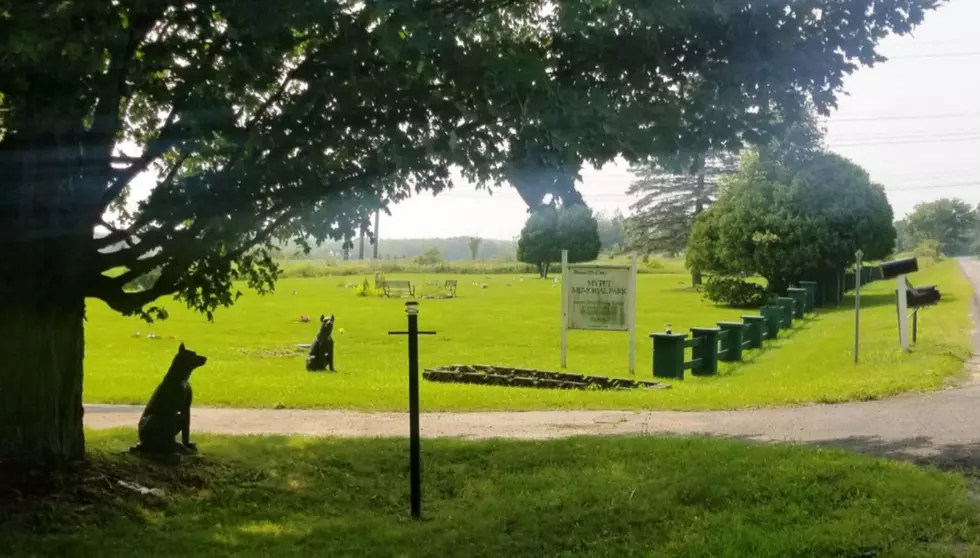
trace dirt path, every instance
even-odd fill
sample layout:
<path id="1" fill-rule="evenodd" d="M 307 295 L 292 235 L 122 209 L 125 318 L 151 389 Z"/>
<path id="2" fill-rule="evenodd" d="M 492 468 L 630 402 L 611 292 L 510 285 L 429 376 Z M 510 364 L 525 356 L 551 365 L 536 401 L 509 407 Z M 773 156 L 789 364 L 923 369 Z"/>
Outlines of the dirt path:
<path id="1" fill-rule="evenodd" d="M 897 457 L 937 459 L 947 464 L 980 463 L 980 381 L 972 381 L 961 387 L 928 394 L 907 396 L 881 401 L 746 411 L 701 412 L 569 411 L 424 413 L 421 420 L 423 437 L 438 437 L 542 439 L 578 435 L 657 434 L 699 434 L 732 436 L 764 441 L 789 441 L 835 445 Z M 408 421 L 405 413 L 373 413 L 326 410 L 285 410 L 200 408 L 193 413 L 194 430 L 226 434 L 290 434 L 324 436 L 407 436 Z M 135 425 L 142 408 L 138 406 L 87 405 L 85 424 L 93 429 Z M 980 293 L 980 260 L 960 260 L 963 271 Z M 980 347 L 980 331 L 973 329 L 974 346 Z M 973 302 L 974 321 L 980 314 L 976 295 Z M 980 360 L 969 365 L 980 371 Z"/>

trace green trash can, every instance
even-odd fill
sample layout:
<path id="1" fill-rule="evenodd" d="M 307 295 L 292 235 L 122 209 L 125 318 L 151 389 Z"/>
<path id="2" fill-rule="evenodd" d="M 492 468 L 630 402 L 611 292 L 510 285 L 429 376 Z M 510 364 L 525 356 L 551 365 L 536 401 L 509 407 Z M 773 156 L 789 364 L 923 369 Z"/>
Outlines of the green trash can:
<path id="1" fill-rule="evenodd" d="M 794 300 L 794 317 L 798 319 L 804 318 L 805 312 L 810 310 L 806 304 L 807 293 L 806 289 L 800 288 L 787 288 L 787 295 Z"/>
<path id="2" fill-rule="evenodd" d="M 811 311 L 819 306 L 818 301 L 818 285 L 816 281 L 799 281 L 799 285 L 807 291 L 808 302 L 807 303 L 807 308 Z"/>
<path id="3" fill-rule="evenodd" d="M 795 310 L 796 303 L 794 299 L 789 297 L 777 297 L 774 301 L 774 303 L 783 309 L 783 320 L 781 324 L 783 328 L 789 328 L 792 326 Z"/>
<path id="4" fill-rule="evenodd" d="M 768 305 L 760 308 L 760 314 L 765 318 L 767 331 L 766 334 L 766 339 L 771 340 L 777 338 L 783 319 L 783 308 L 779 306 Z"/>

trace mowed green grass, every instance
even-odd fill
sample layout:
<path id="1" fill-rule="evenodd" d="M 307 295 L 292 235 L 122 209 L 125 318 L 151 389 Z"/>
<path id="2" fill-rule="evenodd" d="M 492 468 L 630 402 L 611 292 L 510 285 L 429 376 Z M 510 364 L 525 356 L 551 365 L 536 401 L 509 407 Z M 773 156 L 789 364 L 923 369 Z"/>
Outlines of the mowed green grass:
<path id="1" fill-rule="evenodd" d="M 214 406 L 405 410 L 407 403 L 407 338 L 387 334 L 406 327 L 404 300 L 357 297 L 344 285 L 359 278 L 329 277 L 282 280 L 273 296 L 245 295 L 234 307 L 217 313 L 213 324 L 174 301 L 165 302 L 172 317 L 151 327 L 160 339 L 146 339 L 150 327 L 136 319 L 119 317 L 99 301 L 89 301 L 86 328 L 85 401 L 142 404 L 164 373 L 180 341 L 210 358 L 193 376 L 195 404 Z M 717 377 L 674 380 L 670 390 L 617 392 L 544 390 L 422 382 L 421 401 L 423 410 L 546 409 L 725 409 L 876 398 L 904 392 L 939 388 L 961 373 L 969 351 L 971 289 L 954 261 L 945 261 L 910 277 L 914 284 L 937 283 L 945 296 L 941 304 L 922 313 L 919 342 L 910 355 L 899 351 L 892 281 L 877 282 L 863 294 L 861 365 L 853 365 L 853 299 L 844 300 L 844 308 L 822 311 L 800 323 L 760 351 L 749 351 L 743 363 L 723 364 Z M 421 339 L 422 367 L 456 364 L 492 364 L 555 370 L 560 366 L 560 288 L 530 276 L 460 276 L 458 299 L 420 301 L 420 328 L 438 333 Z M 652 344 L 647 335 L 671 323 L 676 332 L 738 318 L 742 311 L 713 306 L 690 288 L 686 274 L 651 274 L 638 277 L 637 378 L 652 378 Z M 620 376 L 627 376 L 627 334 L 577 331 L 569 333 L 569 371 Z M 336 314 L 336 373 L 308 373 L 304 367 L 304 355 L 291 350 L 295 343 L 310 343 L 316 332 L 319 313 Z M 448 276 L 399 276 L 423 285 L 428 280 L 445 280 Z M 300 314 L 310 315 L 315 322 L 299 323 Z"/>
<path id="2" fill-rule="evenodd" d="M 980 551 L 980 515 L 963 477 L 896 462 L 838 451 L 694 438 L 579 438 L 546 442 L 425 440 L 423 451 L 423 521 L 408 519 L 407 441 L 256 437 L 199 437 L 204 456 L 173 467 L 152 466 L 131 455 L 118 454 L 135 439 L 133 430 L 88 433 L 95 466 L 85 490 L 70 486 L 69 493 L 89 503 L 96 494 L 98 505 L 80 509 L 72 497 L 38 498 L 0 508 L 0 556 L 123 557 L 318 556 L 547 557 L 563 556 L 732 557 L 976 556 Z M 164 500 L 136 495 L 114 485 L 119 478 L 166 491 Z"/>

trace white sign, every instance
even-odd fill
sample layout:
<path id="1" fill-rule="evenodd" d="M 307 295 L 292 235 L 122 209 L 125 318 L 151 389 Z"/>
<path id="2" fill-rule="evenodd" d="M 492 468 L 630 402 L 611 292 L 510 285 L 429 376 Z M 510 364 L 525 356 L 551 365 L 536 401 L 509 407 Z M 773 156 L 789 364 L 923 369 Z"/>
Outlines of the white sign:
<path id="1" fill-rule="evenodd" d="M 569 266 L 567 270 L 567 277 L 563 277 L 563 281 L 567 281 L 568 295 L 566 310 L 568 314 L 568 329 L 583 330 L 629 331 L 629 308 L 631 271 L 629 267 Z"/>
<path id="2" fill-rule="evenodd" d="M 562 250 L 562 291 L 561 366 L 564 370 L 567 365 L 567 330 L 572 329 L 580 330 L 625 331 L 629 333 L 629 371 L 632 376 L 635 369 L 635 310 L 637 262 L 634 255 L 630 266 L 567 265 L 567 251 Z"/>

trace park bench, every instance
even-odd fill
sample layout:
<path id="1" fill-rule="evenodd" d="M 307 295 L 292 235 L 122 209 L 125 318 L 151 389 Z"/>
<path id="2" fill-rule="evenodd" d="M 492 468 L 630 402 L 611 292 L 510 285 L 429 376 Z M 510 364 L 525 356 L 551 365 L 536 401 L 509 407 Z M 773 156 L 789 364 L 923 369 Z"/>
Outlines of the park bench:
<path id="1" fill-rule="evenodd" d="M 406 294 L 414 298 L 415 296 L 415 289 L 410 281 L 389 281 L 387 280 L 383 282 L 383 290 L 385 297 L 390 297 L 395 294 L 400 296 Z"/>
<path id="2" fill-rule="evenodd" d="M 455 297 L 456 295 L 457 284 L 457 280 L 446 280 L 443 286 L 444 289 L 450 297 Z"/>

